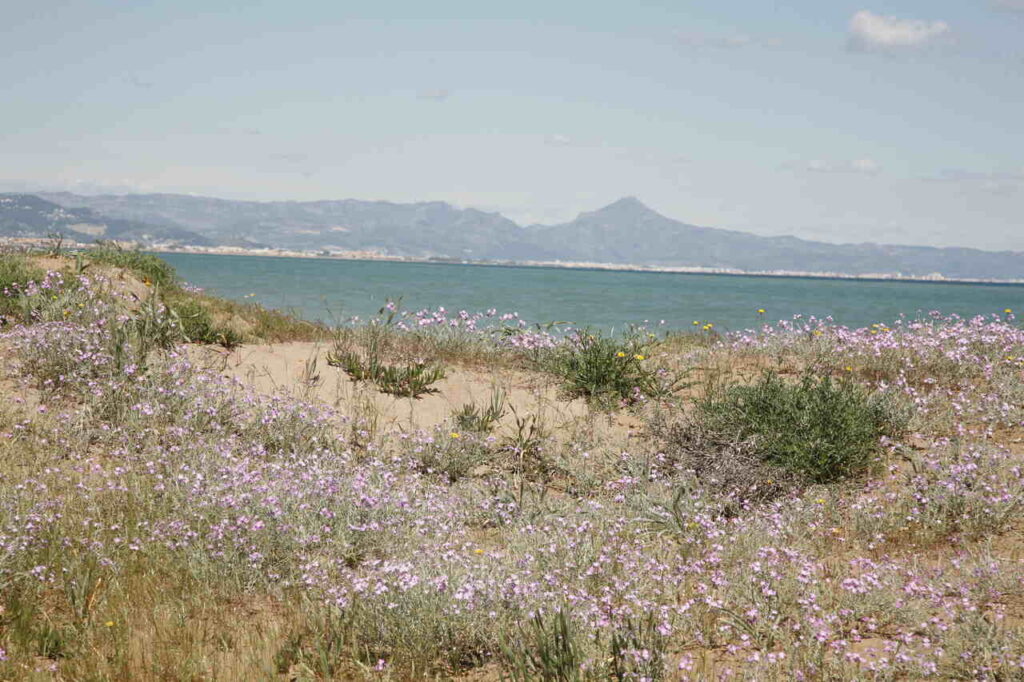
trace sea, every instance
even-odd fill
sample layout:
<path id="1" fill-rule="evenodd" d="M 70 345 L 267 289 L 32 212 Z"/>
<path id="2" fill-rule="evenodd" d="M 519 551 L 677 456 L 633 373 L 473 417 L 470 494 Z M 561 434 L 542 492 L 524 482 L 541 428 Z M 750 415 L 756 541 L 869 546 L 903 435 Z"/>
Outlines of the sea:
<path id="1" fill-rule="evenodd" d="M 717 331 L 738 331 L 800 316 L 830 317 L 838 324 L 856 327 L 930 315 L 935 311 L 963 316 L 1003 314 L 1006 309 L 1024 311 L 1024 284 L 1008 284 L 906 281 L 622 271 L 591 269 L 208 254 L 161 253 L 185 281 L 220 296 L 286 310 L 306 319 L 338 324 L 357 318 L 366 321 L 390 300 L 399 301 L 404 310 L 438 309 L 473 312 L 495 309 L 500 313 L 516 313 L 529 323 L 547 324 L 553 322 L 614 332 L 635 324 L 680 331 L 711 323 Z"/>

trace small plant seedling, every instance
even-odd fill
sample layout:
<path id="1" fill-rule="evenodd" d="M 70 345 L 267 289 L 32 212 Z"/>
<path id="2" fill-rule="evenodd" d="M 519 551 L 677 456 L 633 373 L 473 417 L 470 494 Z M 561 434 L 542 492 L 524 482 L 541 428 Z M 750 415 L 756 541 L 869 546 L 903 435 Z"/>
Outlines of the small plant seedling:
<path id="1" fill-rule="evenodd" d="M 368 381 L 376 385 L 381 392 L 402 397 L 419 398 L 424 395 L 436 393 L 440 390 L 431 385 L 445 377 L 445 370 L 442 366 L 420 362 L 414 362 L 401 365 L 391 365 L 383 363 L 378 356 L 372 355 L 365 358 L 355 351 L 333 352 L 327 354 L 327 365 L 339 367 L 355 381 Z"/>

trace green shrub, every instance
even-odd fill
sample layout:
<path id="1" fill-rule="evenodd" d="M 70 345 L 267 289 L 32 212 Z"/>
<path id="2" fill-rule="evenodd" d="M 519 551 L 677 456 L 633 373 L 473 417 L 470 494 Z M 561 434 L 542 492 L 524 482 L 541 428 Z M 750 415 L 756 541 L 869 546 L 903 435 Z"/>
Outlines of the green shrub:
<path id="1" fill-rule="evenodd" d="M 837 381 L 827 376 L 819 378 L 808 374 L 795 383 L 788 383 L 773 371 L 765 371 L 757 382 L 750 385 L 733 385 L 713 390 L 696 404 L 696 409 L 685 435 L 692 436 L 694 429 L 702 434 L 704 446 L 713 443 L 737 446 L 736 451 L 748 452 L 758 461 L 794 475 L 803 483 L 829 483 L 858 474 L 867 468 L 878 451 L 883 436 L 897 437 L 906 427 L 908 417 L 888 396 L 871 392 L 847 377 Z"/>
<path id="2" fill-rule="evenodd" d="M 666 381 L 648 359 L 647 339 L 639 333 L 633 332 L 621 338 L 605 336 L 600 333 L 584 330 L 550 354 L 542 362 L 542 367 L 562 379 L 564 392 L 569 397 L 584 397 L 590 399 L 613 399 L 633 403 L 646 397 L 663 395 L 674 389 L 679 382 L 672 380 Z"/>

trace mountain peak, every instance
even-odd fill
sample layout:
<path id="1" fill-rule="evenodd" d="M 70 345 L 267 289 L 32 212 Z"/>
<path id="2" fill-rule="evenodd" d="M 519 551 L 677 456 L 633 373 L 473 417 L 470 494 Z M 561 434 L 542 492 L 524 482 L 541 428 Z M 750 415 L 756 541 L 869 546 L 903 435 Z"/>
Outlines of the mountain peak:
<path id="1" fill-rule="evenodd" d="M 640 216 L 650 214 L 658 215 L 654 210 L 648 207 L 635 196 L 626 196 L 592 213 L 601 215 L 630 216 Z"/>
<path id="2" fill-rule="evenodd" d="M 606 206 L 603 210 L 613 208 L 638 208 L 650 210 L 647 206 L 640 201 L 636 196 L 625 196 Z"/>

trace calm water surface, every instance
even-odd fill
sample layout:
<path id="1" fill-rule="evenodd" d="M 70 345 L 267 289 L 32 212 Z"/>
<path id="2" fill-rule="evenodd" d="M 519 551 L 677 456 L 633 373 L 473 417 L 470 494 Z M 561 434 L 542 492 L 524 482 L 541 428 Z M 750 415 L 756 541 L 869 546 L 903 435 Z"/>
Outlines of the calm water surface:
<path id="1" fill-rule="evenodd" d="M 934 310 L 968 316 L 1024 309 L 1024 285 L 958 284 L 632 272 L 543 268 L 187 254 L 160 254 L 189 282 L 227 298 L 255 300 L 269 307 L 288 309 L 308 319 L 329 321 L 372 316 L 388 299 L 401 297 L 406 310 L 443 306 L 449 311 L 498 309 L 499 313 L 516 311 L 528 322 L 562 321 L 609 329 L 647 321 L 676 329 L 691 328 L 694 320 L 714 322 L 718 329 L 741 329 L 759 325 L 758 308 L 765 308 L 770 322 L 796 315 L 832 316 L 840 323 L 858 327 Z"/>

